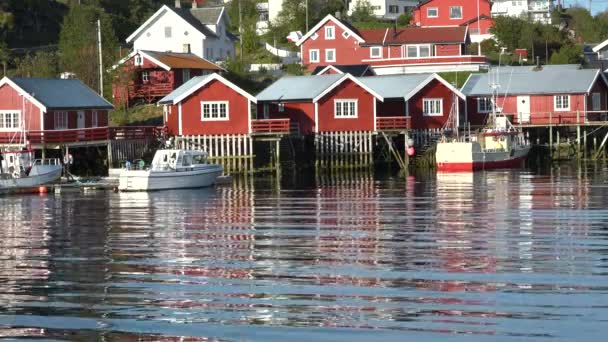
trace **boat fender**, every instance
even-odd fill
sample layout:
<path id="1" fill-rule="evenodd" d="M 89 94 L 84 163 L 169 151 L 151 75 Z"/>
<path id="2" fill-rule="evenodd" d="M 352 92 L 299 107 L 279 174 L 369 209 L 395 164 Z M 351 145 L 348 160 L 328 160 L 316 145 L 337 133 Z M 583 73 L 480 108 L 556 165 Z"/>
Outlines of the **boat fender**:
<path id="1" fill-rule="evenodd" d="M 73 158 L 72 154 L 69 153 L 64 156 L 64 164 L 68 165 L 72 165 L 73 163 Z"/>

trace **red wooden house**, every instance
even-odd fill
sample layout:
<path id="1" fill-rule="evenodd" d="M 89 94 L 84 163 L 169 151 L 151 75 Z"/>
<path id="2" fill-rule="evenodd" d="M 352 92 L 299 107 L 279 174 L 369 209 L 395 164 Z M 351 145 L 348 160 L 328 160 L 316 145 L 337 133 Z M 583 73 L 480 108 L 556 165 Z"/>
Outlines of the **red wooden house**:
<path id="1" fill-rule="evenodd" d="M 351 131 L 376 131 L 376 100 L 383 101 L 383 97 L 356 78 L 348 74 L 327 74 L 329 75 L 283 77 L 257 95 L 258 103 L 258 115 L 264 118 L 289 118 L 292 123 L 297 123 L 299 132 L 303 134 L 310 134 L 324 132 Z"/>
<path id="2" fill-rule="evenodd" d="M 257 103 L 256 98 L 218 74 L 213 74 L 194 77 L 158 102 L 165 105 L 164 116 L 164 122 L 167 127 L 169 134 L 178 136 L 187 135 L 251 134 L 252 130 L 251 109 L 253 104 Z"/>
<path id="3" fill-rule="evenodd" d="M 140 50 L 133 52 L 118 63 L 117 68 L 122 68 L 122 72 L 117 77 L 113 85 L 113 93 L 114 103 L 128 105 L 136 101 L 153 102 L 167 95 L 193 77 L 217 72 L 224 69 L 207 60 L 188 52 L 182 53 L 148 51 Z"/>
<path id="4" fill-rule="evenodd" d="M 10 78 L 5 76 L 0 82 L 0 144 L 19 144 L 19 133 L 24 131 L 28 140 L 34 135 L 39 136 L 43 134 L 51 136 L 56 131 L 64 131 L 108 126 L 108 111 L 114 109 L 112 105 L 78 80 L 71 79 Z M 83 135 L 79 140 L 86 140 L 87 136 Z"/>
<path id="5" fill-rule="evenodd" d="M 608 108 L 608 81 L 600 69 L 582 69 L 577 65 L 547 65 L 540 68 L 528 66 L 497 68 L 486 74 L 471 74 L 462 88 L 462 92 L 467 95 L 467 109 L 468 121 L 473 125 L 482 126 L 492 109 L 492 85 L 496 85 L 498 89 L 496 104 L 496 110 L 511 117 L 511 121 L 515 124 L 532 125 L 542 126 L 591 122 L 600 120 Z"/>
<path id="6" fill-rule="evenodd" d="M 360 64 L 367 64 L 371 65 L 376 74 L 394 74 L 465 70 L 477 71 L 481 67 L 487 65 L 485 56 L 469 55 L 466 49 L 469 38 L 468 26 L 440 27 L 407 27 L 395 29 L 358 30 L 344 21 L 328 15 L 303 36 L 296 44 L 301 47 L 302 63 L 311 71 L 321 65 Z"/>
<path id="7" fill-rule="evenodd" d="M 490 37 L 489 29 L 493 23 L 491 19 L 491 4 L 489 0 L 427 0 L 419 3 L 413 10 L 411 24 L 420 27 L 437 27 L 466 26 L 468 25 L 472 41 L 477 42 Z"/>

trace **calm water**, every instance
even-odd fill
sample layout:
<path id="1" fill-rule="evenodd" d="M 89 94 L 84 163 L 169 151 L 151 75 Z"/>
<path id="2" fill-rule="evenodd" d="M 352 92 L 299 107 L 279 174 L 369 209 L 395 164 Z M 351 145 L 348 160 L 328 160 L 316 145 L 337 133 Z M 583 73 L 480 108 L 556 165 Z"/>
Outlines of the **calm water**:
<path id="1" fill-rule="evenodd" d="M 40 196 L 0 197 L 0 337 L 41 341 L 322 341 L 418 340 L 439 341 L 604 340 L 608 330 L 608 170 L 599 166 L 580 169 L 563 166 L 544 173 L 517 171 L 447 175 L 424 175 L 402 179 L 358 174 L 317 180 L 310 185 L 278 184 L 267 179 L 241 180 L 235 185 L 206 190 L 124 194 L 98 192 Z"/>

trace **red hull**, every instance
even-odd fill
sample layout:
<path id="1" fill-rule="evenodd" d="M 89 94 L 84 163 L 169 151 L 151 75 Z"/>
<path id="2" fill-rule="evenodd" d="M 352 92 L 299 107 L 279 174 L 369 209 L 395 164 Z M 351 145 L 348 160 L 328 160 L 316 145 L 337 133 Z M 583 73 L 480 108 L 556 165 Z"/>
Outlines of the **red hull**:
<path id="1" fill-rule="evenodd" d="M 491 169 L 510 168 L 516 168 L 521 166 L 521 162 L 525 160 L 525 155 L 524 157 L 513 159 L 499 161 L 485 162 L 456 163 L 437 163 L 437 171 L 458 172 L 467 172 L 474 171 Z"/>

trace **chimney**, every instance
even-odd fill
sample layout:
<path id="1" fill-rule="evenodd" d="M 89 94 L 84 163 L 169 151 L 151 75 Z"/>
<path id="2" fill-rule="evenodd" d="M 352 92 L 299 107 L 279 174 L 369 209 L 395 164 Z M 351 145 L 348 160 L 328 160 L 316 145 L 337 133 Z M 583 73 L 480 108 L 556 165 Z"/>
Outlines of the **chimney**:
<path id="1" fill-rule="evenodd" d="M 198 1 L 196 0 L 192 0 L 192 8 L 194 9 L 198 8 Z"/>
<path id="2" fill-rule="evenodd" d="M 340 19 L 341 19 L 341 13 L 338 11 L 336 11 L 335 14 L 335 18 Z"/>
<path id="3" fill-rule="evenodd" d="M 175 0 L 175 8 L 181 8 L 181 0 Z"/>

